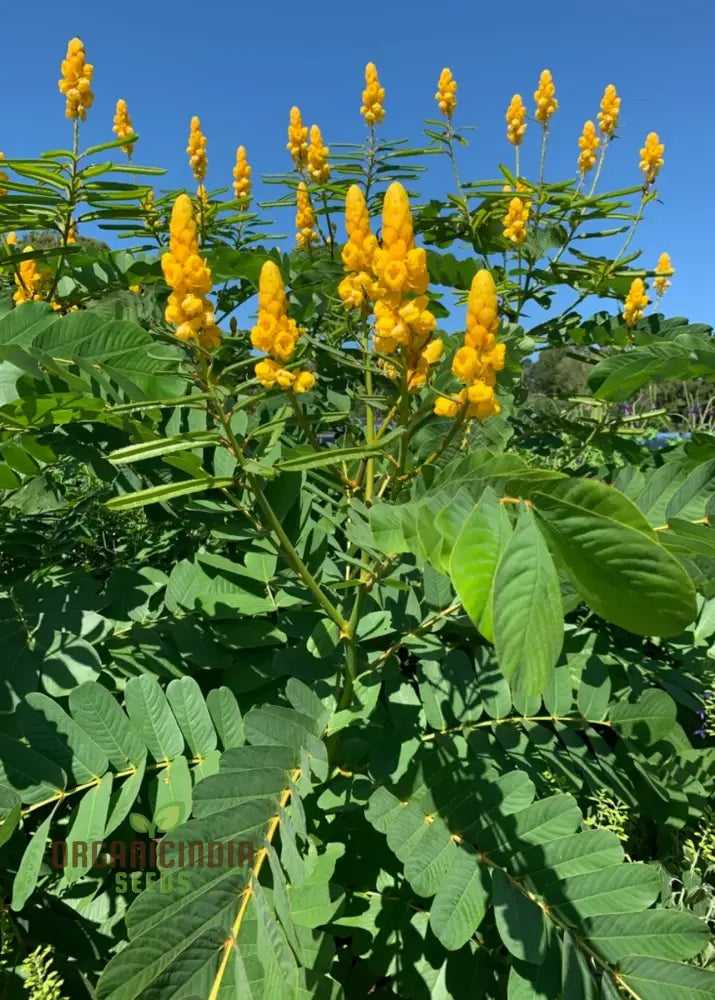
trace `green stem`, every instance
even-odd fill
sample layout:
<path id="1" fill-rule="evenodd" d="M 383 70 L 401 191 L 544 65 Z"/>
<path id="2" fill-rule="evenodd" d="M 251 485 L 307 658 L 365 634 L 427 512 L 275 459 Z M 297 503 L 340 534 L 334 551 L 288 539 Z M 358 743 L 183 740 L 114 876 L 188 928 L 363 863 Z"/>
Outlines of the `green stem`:
<path id="1" fill-rule="evenodd" d="M 77 204 L 77 188 L 79 153 L 79 119 L 75 117 L 73 127 L 73 144 L 70 180 L 70 190 L 62 235 L 62 252 L 59 258 L 58 264 L 47 298 L 51 302 L 62 274 L 65 258 L 64 251 L 67 245 L 72 223 L 72 217 Z"/>
<path id="2" fill-rule="evenodd" d="M 264 492 L 259 479 L 256 475 L 247 472 L 246 479 L 270 527 L 278 539 L 285 559 L 301 579 L 314 598 L 316 602 L 339 628 L 342 635 L 348 635 L 348 624 L 338 609 L 334 606 L 308 569 L 290 540 Z M 215 412 L 223 427 L 237 461 L 241 467 L 246 467 L 242 450 L 230 425 L 230 420 L 222 411 L 217 399 L 214 397 Z"/>
<path id="3" fill-rule="evenodd" d="M 363 348 L 364 376 L 366 395 L 371 398 L 373 391 L 373 385 L 369 354 L 369 331 L 365 323 L 362 344 Z M 373 495 L 374 473 L 374 458 L 368 457 L 366 464 L 366 471 L 363 497 L 366 504 L 370 504 Z M 374 412 L 370 403 L 366 401 L 366 430 L 365 441 L 368 446 L 373 444 L 375 432 Z"/>

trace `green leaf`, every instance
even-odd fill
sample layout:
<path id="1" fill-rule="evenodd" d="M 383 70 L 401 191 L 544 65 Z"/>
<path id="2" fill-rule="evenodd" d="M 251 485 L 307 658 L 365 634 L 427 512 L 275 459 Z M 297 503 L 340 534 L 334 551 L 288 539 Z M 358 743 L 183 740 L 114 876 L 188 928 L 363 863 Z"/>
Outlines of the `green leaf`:
<path id="1" fill-rule="evenodd" d="M 39 876 L 49 834 L 50 827 L 56 806 L 36 830 L 26 848 L 13 882 L 12 900 L 11 904 L 13 911 L 21 911 L 35 889 Z"/>
<path id="2" fill-rule="evenodd" d="M 143 740 L 156 762 L 170 761 L 184 751 L 184 740 L 177 722 L 170 709 L 165 695 L 157 681 L 148 675 L 130 678 L 125 690 L 125 699 L 130 721 Z"/>
<path id="3" fill-rule="evenodd" d="M 586 959 L 575 943 L 572 934 L 566 933 L 564 939 L 562 969 L 562 978 L 563 996 L 578 1000 L 597 1000 L 598 994 L 596 983 L 592 975 Z"/>
<path id="4" fill-rule="evenodd" d="M 453 547 L 449 565 L 450 576 L 456 592 L 470 618 L 478 629 L 488 640 L 492 641 L 492 600 L 497 566 L 512 533 L 509 517 L 494 491 L 487 486 L 478 504 L 467 517 Z"/>
<path id="5" fill-rule="evenodd" d="M 431 906 L 430 913 L 430 927 L 442 945 L 449 951 L 454 951 L 462 947 L 472 936 L 484 917 L 489 894 L 489 881 L 484 868 L 479 864 L 477 856 L 464 850 L 459 850 L 454 856 Z"/>
<path id="6" fill-rule="evenodd" d="M 662 910 L 649 910 L 635 914 L 612 914 L 588 918 L 582 922 L 583 931 L 592 947 L 611 965 L 619 964 L 629 956 L 636 955 L 671 960 L 685 960 L 693 958 L 702 952 L 707 945 L 709 937 L 707 925 L 703 920 L 692 913 L 666 909 Z"/>
<path id="7" fill-rule="evenodd" d="M 9 840 L 18 825 L 21 817 L 21 801 L 19 795 L 13 790 L 9 788 L 0 787 L 0 848 Z"/>
<path id="8" fill-rule="evenodd" d="M 495 918 L 498 931 L 503 943 L 514 957 L 538 965 L 544 960 L 547 937 L 545 917 L 540 907 L 519 889 L 501 869 L 494 869 L 492 873 L 492 888 Z"/>
<path id="9" fill-rule="evenodd" d="M 224 750 L 242 746 L 245 739 L 243 721 L 236 699 L 231 690 L 226 687 L 220 687 L 209 692 L 206 700 L 208 709 Z"/>
<path id="10" fill-rule="evenodd" d="M 32 747 L 60 765 L 67 774 L 71 776 L 75 784 L 82 784 L 102 776 L 108 768 L 108 760 L 103 751 L 87 733 L 52 699 L 41 693 L 29 693 L 17 710 L 25 736 Z"/>
<path id="11" fill-rule="evenodd" d="M 216 733 L 205 701 L 197 682 L 189 676 L 170 681 L 166 692 L 169 703 L 193 756 L 198 757 L 205 756 L 217 747 Z"/>
<path id="12" fill-rule="evenodd" d="M 96 786 L 92 788 L 84 795 L 71 819 L 66 839 L 67 863 L 65 870 L 65 879 L 70 884 L 75 882 L 91 869 L 94 846 L 103 840 L 106 828 L 112 788 L 113 776 L 107 773 Z"/>
<path id="13" fill-rule="evenodd" d="M 612 725 L 625 737 L 634 737 L 645 744 L 652 744 L 666 736 L 676 724 L 676 706 L 672 698 L 665 692 L 655 687 L 644 690 L 635 702 L 621 701 L 611 706 L 609 716 Z"/>
<path id="14" fill-rule="evenodd" d="M 380 444 L 373 447 L 358 447 L 338 449 L 328 448 L 322 452 L 309 451 L 304 454 L 286 458 L 277 463 L 275 467 L 278 471 L 294 472 L 340 464 L 344 462 L 354 462 L 361 459 L 380 455 L 386 446 L 384 439 Z"/>
<path id="15" fill-rule="evenodd" d="M 75 688 L 70 694 L 69 705 L 73 717 L 82 728 L 104 752 L 115 769 L 122 770 L 131 765 L 140 765 L 146 756 L 146 747 L 116 701 L 105 687 L 95 682 L 89 681 Z"/>
<path id="16" fill-rule="evenodd" d="M 624 959 L 620 964 L 619 970 L 624 981 L 643 1000 L 707 1000 L 711 1000 L 715 993 L 715 972 L 704 970 L 693 966 L 670 962 L 657 958 L 637 956 Z"/>
<path id="17" fill-rule="evenodd" d="M 16 790 L 24 804 L 34 804 L 57 795 L 63 791 L 66 785 L 66 775 L 56 764 L 24 744 L 11 738 L 4 733 L 0 733 L 0 782 Z"/>
<path id="18" fill-rule="evenodd" d="M 547 686 L 561 650 L 563 639 L 563 617 L 558 576 L 549 552 L 535 524 L 533 514 L 522 510 L 516 529 L 507 542 L 497 568 L 493 594 L 493 624 L 495 648 L 500 668 L 512 685 L 527 695 L 540 694 Z"/>
<path id="19" fill-rule="evenodd" d="M 576 588 L 591 609 L 607 620 L 637 634 L 666 636 L 679 634 L 696 615 L 695 591 L 692 582 L 675 558 L 651 537 L 650 533 L 635 526 L 631 517 L 629 524 L 613 519 L 604 509 L 602 489 L 592 490 L 590 483 L 584 482 L 578 494 L 574 494 L 568 485 L 555 484 L 549 495 L 538 493 L 534 496 L 534 508 L 539 525 L 550 546 L 564 564 Z"/>

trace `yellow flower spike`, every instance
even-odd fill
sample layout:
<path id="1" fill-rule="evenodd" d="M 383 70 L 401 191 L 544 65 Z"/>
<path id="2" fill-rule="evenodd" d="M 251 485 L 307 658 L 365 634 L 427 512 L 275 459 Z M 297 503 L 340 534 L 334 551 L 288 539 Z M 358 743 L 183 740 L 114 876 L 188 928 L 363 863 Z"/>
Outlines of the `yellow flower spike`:
<path id="1" fill-rule="evenodd" d="M 213 307 L 207 297 L 212 287 L 211 271 L 199 254 L 197 229 L 192 202 L 188 195 L 182 193 L 175 201 L 171 214 L 169 251 L 162 255 L 161 264 L 165 279 L 171 290 L 165 312 L 165 320 L 176 327 L 175 334 L 179 340 L 195 344 L 208 352 L 220 346 L 221 332 L 216 323 Z"/>
<path id="2" fill-rule="evenodd" d="M 669 254 L 664 251 L 659 257 L 655 271 L 655 279 L 654 284 L 656 291 L 657 297 L 662 296 L 672 283 L 667 279 L 675 273 Z"/>
<path id="3" fill-rule="evenodd" d="M 438 82 L 438 89 L 435 96 L 440 112 L 449 119 L 453 114 L 456 108 L 456 98 L 457 84 L 450 69 L 445 67 L 441 72 Z"/>
<path id="4" fill-rule="evenodd" d="M 603 97 L 600 104 L 601 109 L 598 115 L 598 121 L 600 130 L 604 137 L 612 138 L 619 121 L 621 99 L 618 95 L 615 86 L 609 83 L 605 89 Z"/>
<path id="5" fill-rule="evenodd" d="M 308 134 L 308 129 L 303 124 L 299 107 L 293 106 L 290 111 L 290 117 L 288 131 L 288 139 L 287 148 L 290 153 L 297 168 L 300 169 L 307 162 L 308 152 L 307 138 Z"/>
<path id="6" fill-rule="evenodd" d="M 520 95 L 515 93 L 512 97 L 506 113 L 507 131 L 507 138 L 510 143 L 515 146 L 519 146 L 522 142 L 527 127 L 526 122 L 526 108 Z"/>
<path id="7" fill-rule="evenodd" d="M 13 231 L 8 234 L 5 241 L 8 246 L 16 246 L 18 242 L 17 234 Z"/>
<path id="8" fill-rule="evenodd" d="M 116 105 L 116 109 L 113 121 L 113 131 L 118 139 L 124 139 L 133 134 L 133 129 L 131 119 L 129 115 L 127 105 L 125 100 L 119 99 Z M 131 158 L 134 148 L 133 144 L 129 144 L 122 147 L 127 156 Z"/>
<path id="9" fill-rule="evenodd" d="M 498 302 L 496 286 L 490 272 L 482 268 L 473 278 L 468 297 L 464 346 L 456 352 L 452 365 L 452 374 L 462 382 L 465 387 L 459 395 L 454 395 L 450 398 L 440 397 L 435 402 L 434 411 L 437 416 L 456 417 L 466 405 L 467 417 L 482 420 L 501 411 L 493 387 L 496 381 L 496 372 L 504 368 L 505 358 L 505 345 L 495 343 L 498 326 Z"/>
<path id="10" fill-rule="evenodd" d="M 6 172 L 0 170 L 0 185 L 8 180 L 8 176 Z M 7 189 L 0 186 L 0 197 L 4 197 L 7 193 Z M 4 160 L 5 156 L 3 152 L 0 152 L 0 160 Z"/>
<path id="11" fill-rule="evenodd" d="M 382 123 L 385 115 L 384 102 L 385 90 L 380 84 L 376 67 L 374 63 L 368 62 L 365 68 L 365 78 L 366 86 L 362 93 L 362 104 L 360 112 L 368 126 L 373 126 Z"/>
<path id="12" fill-rule="evenodd" d="M 351 185 L 346 196 L 345 224 L 349 239 L 343 248 L 342 255 L 343 264 L 346 276 L 338 287 L 338 293 L 346 308 L 360 308 L 367 305 L 377 295 L 377 286 L 372 277 L 373 258 L 377 247 L 377 241 L 371 230 L 367 204 L 361 188 L 357 185 Z"/>
<path id="13" fill-rule="evenodd" d="M 312 179 L 317 183 L 326 183 L 330 177 L 330 167 L 327 162 L 327 158 L 329 154 L 329 149 L 324 145 L 320 128 L 316 125 L 312 125 L 310 131 L 310 143 L 307 154 L 307 170 Z"/>
<path id="14" fill-rule="evenodd" d="M 551 73 L 547 68 L 541 73 L 537 90 L 534 93 L 534 99 L 536 102 L 535 117 L 543 126 L 547 126 L 551 118 L 558 108 L 558 102 L 555 97 L 555 87 Z"/>
<path id="15" fill-rule="evenodd" d="M 281 363 L 290 360 L 295 350 L 295 344 L 301 333 L 294 321 L 287 316 L 285 287 L 279 270 L 274 261 L 268 260 L 263 263 L 259 278 L 258 309 L 257 321 L 251 332 L 251 346 L 271 356 L 257 362 L 254 371 L 259 382 L 267 388 L 277 386 L 299 393 L 309 391 L 315 383 L 313 372 L 305 371 L 296 372 L 285 369 Z"/>
<path id="16" fill-rule="evenodd" d="M 308 249 L 317 239 L 317 234 L 314 228 L 315 224 L 315 218 L 306 184 L 301 181 L 298 185 L 296 195 L 297 210 L 295 223 L 297 232 L 296 239 L 297 245 L 303 249 Z"/>
<path id="17" fill-rule="evenodd" d="M 644 310 L 650 302 L 645 293 L 644 283 L 642 279 L 636 277 L 632 282 L 626 298 L 623 314 L 623 318 L 626 324 L 629 329 L 642 318 Z"/>
<path id="18" fill-rule="evenodd" d="M 252 169 L 248 163 L 247 158 L 246 150 L 244 146 L 239 146 L 236 151 L 236 158 L 235 165 L 233 169 L 233 187 L 235 198 L 245 206 L 249 205 L 251 194 L 251 177 Z"/>
<path id="19" fill-rule="evenodd" d="M 593 168 L 597 160 L 596 151 L 601 143 L 596 133 L 596 128 L 593 122 L 589 120 L 584 125 L 583 130 L 578 142 L 580 153 L 578 159 L 578 169 L 583 176 Z"/>
<path id="20" fill-rule="evenodd" d="M 84 122 L 86 118 L 86 112 L 93 105 L 94 97 L 91 87 L 94 69 L 93 65 L 86 62 L 86 55 L 83 43 L 80 39 L 75 37 L 68 44 L 66 58 L 62 61 L 61 68 L 62 78 L 58 84 L 60 92 L 66 97 L 66 118 L 73 120 L 79 119 Z"/>
<path id="21" fill-rule="evenodd" d="M 198 116 L 191 117 L 189 141 L 186 150 L 189 157 L 189 164 L 191 168 L 195 179 L 199 185 L 203 185 L 205 179 L 208 163 L 206 150 L 207 146 L 207 140 L 205 135 L 201 132 L 200 120 Z"/>
<path id="22" fill-rule="evenodd" d="M 516 246 L 521 246 L 526 239 L 527 233 L 526 229 L 530 210 L 529 203 L 517 197 L 510 200 L 507 215 L 503 218 L 504 232 L 504 237 Z"/>
<path id="23" fill-rule="evenodd" d="M 640 163 L 639 165 L 645 176 L 646 185 L 650 185 L 654 183 L 660 169 L 664 164 L 663 154 L 665 147 L 660 141 L 657 133 L 651 131 L 646 138 L 644 146 L 640 151 Z"/>
<path id="24" fill-rule="evenodd" d="M 19 305 L 29 301 L 38 301 L 46 298 L 52 283 L 52 273 L 49 268 L 38 266 L 36 259 L 25 259 L 20 262 L 15 278 L 16 290 L 13 296 L 14 302 Z M 29 253 L 33 252 L 33 247 L 29 245 L 24 247 L 23 253 Z"/>

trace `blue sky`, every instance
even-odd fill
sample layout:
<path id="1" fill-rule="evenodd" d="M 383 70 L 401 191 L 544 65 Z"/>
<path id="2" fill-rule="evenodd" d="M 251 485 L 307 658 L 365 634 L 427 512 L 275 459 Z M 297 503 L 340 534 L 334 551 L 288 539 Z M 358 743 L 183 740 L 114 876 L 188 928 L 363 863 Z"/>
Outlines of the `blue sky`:
<path id="1" fill-rule="evenodd" d="M 711 289 L 715 267 L 715 202 L 708 186 L 715 157 L 715 56 L 713 50 L 715 15 L 711 0 L 682 0 L 678 5 L 658 0 L 599 5 L 553 0 L 548 5 L 516 0 L 507 5 L 449 1 L 350 5 L 314 0 L 310 3 L 239 3 L 217 0 L 111 4 L 74 0 L 59 4 L 35 0 L 30 34 L 26 18 L 7 21 L 2 70 L 7 85 L 0 146 L 7 156 L 27 156 L 71 143 L 57 81 L 68 38 L 79 34 L 95 67 L 95 104 L 83 129 L 83 146 L 110 138 L 115 99 L 125 97 L 141 140 L 135 152 L 135 162 L 168 167 L 166 187 L 193 184 L 185 153 L 190 115 L 198 114 L 208 138 L 209 188 L 230 184 L 236 145 L 246 145 L 255 176 L 289 168 L 285 131 L 290 105 L 299 104 L 307 124 L 319 123 L 326 142 L 361 141 L 366 133 L 359 111 L 365 61 L 375 61 L 387 92 L 384 136 L 409 138 L 420 144 L 424 117 L 437 117 L 433 96 L 441 67 L 450 66 L 459 84 L 457 122 L 477 126 L 459 160 L 464 180 L 495 176 L 499 161 L 512 165 L 513 154 L 504 137 L 504 112 L 512 92 L 521 92 L 529 108 L 540 70 L 547 66 L 554 75 L 560 107 L 553 124 L 547 177 L 555 179 L 573 175 L 582 122 L 596 116 L 604 85 L 614 82 L 622 98 L 620 137 L 610 150 L 602 184 L 612 189 L 639 183 L 638 152 L 648 131 L 657 130 L 667 149 L 658 187 L 662 204 L 652 204 L 633 245 L 644 249 L 643 266 L 653 266 L 661 250 L 669 250 L 677 273 L 664 305 L 665 312 L 714 323 Z M 450 180 L 448 163 L 432 159 L 423 194 L 439 194 Z M 537 128 L 532 124 L 526 134 L 524 159 L 533 177 L 538 145 Z M 276 193 L 257 186 L 258 198 Z"/>

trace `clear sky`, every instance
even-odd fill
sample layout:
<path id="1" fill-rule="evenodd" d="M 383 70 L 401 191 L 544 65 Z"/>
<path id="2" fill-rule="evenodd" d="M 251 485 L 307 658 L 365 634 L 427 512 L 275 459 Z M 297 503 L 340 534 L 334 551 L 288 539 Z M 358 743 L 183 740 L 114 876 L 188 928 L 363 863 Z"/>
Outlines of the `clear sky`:
<path id="1" fill-rule="evenodd" d="M 359 110 L 365 61 L 375 61 L 387 93 L 383 135 L 421 141 L 422 119 L 437 116 L 433 98 L 440 69 L 449 65 L 459 83 L 457 122 L 478 126 L 459 162 L 464 180 L 494 177 L 499 161 L 512 165 L 513 154 L 504 137 L 504 112 L 512 92 L 521 92 L 530 110 L 540 69 L 548 67 L 554 75 L 560 108 L 554 120 L 547 175 L 552 180 L 573 176 L 579 131 L 587 118 L 595 119 L 604 85 L 614 83 L 622 97 L 620 137 L 610 150 L 602 184 L 613 189 L 639 183 L 638 152 L 648 131 L 656 130 L 665 144 L 665 166 L 657 183 L 662 204 L 653 203 L 633 244 L 644 249 L 643 266 L 653 266 L 662 249 L 670 252 L 676 271 L 664 311 L 713 324 L 715 316 L 711 291 L 715 278 L 715 200 L 709 188 L 715 157 L 715 5 L 712 0 L 626 0 L 602 5 L 574 0 L 513 0 L 508 4 L 445 0 L 348 4 L 335 0 L 240 2 L 225 0 L 126 0 L 121 5 L 94 0 L 35 0 L 24 15 L 21 8 L 4 24 L 3 71 L 5 100 L 0 147 L 9 158 L 70 145 L 70 131 L 56 83 L 68 39 L 81 36 L 95 70 L 95 104 L 83 129 L 83 146 L 110 139 L 115 99 L 125 97 L 140 138 L 134 161 L 169 168 L 165 186 L 193 185 L 185 154 L 190 115 L 198 114 L 208 138 L 208 188 L 230 184 L 236 145 L 245 144 L 255 174 L 287 170 L 286 129 L 290 105 L 299 104 L 307 124 L 319 123 L 326 142 L 362 141 L 366 131 Z M 450 176 L 446 161 L 431 159 L 424 195 L 443 193 Z M 524 159 L 533 176 L 538 144 L 537 127 L 532 124 L 526 134 Z M 256 184 L 258 198 L 276 194 Z"/>

